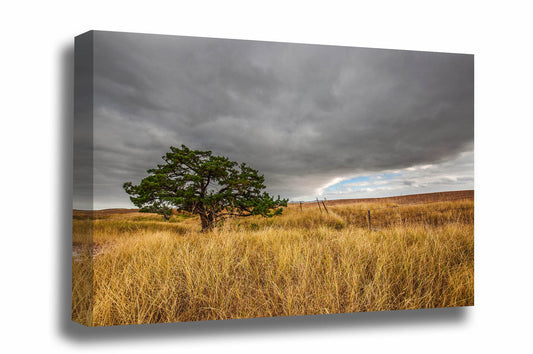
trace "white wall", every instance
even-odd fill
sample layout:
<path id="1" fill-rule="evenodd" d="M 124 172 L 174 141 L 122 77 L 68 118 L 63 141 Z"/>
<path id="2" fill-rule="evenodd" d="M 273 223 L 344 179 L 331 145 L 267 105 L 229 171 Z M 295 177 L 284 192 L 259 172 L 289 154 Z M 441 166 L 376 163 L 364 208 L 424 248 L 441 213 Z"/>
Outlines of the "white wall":
<path id="1" fill-rule="evenodd" d="M 242 351 L 268 353 L 281 351 L 325 353 L 335 351 L 384 352 L 472 352 L 476 350 L 531 350 L 531 282 L 533 237 L 529 224 L 532 198 L 529 167 L 531 146 L 530 134 L 532 81 L 531 13 L 523 3 L 511 0 L 497 6 L 485 0 L 477 5 L 461 1 L 428 2 L 424 1 L 372 1 L 364 5 L 351 2 L 269 1 L 254 6 L 251 1 L 93 1 L 63 1 L 7 2 L 2 5 L 0 67 L 2 172 L 0 176 L 1 215 L 8 228 L 2 228 L 0 241 L 2 338 L 0 346 L 15 352 L 44 351 L 62 353 L 74 351 L 104 353 L 165 352 L 223 352 Z M 476 54 L 476 133 L 475 137 L 476 241 L 476 303 L 475 308 L 269 319 L 89 329 L 68 323 L 68 242 L 70 207 L 68 194 L 64 192 L 70 185 L 69 117 L 72 107 L 71 60 L 73 36 L 92 29 L 374 47 L 472 53 Z"/>

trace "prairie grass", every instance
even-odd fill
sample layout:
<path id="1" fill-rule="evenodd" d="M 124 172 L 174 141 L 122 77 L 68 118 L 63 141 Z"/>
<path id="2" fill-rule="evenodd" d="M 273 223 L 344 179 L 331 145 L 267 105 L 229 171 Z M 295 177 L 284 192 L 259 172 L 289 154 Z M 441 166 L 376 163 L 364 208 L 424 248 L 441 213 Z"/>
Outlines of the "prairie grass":
<path id="1" fill-rule="evenodd" d="M 309 205 L 301 209 L 298 205 L 289 205 L 281 217 L 232 219 L 208 233 L 201 233 L 197 218 L 182 217 L 174 222 L 163 222 L 160 216 L 134 213 L 93 220 L 74 220 L 74 242 L 79 245 L 89 245 L 86 252 L 78 252 L 73 259 L 73 319 L 86 325 L 93 326 L 317 314 L 463 306 L 474 305 L 474 247 L 473 200 L 463 200 L 404 206 L 364 203 L 328 206 L 329 213 Z M 372 209 L 372 230 L 368 230 L 367 209 Z"/>

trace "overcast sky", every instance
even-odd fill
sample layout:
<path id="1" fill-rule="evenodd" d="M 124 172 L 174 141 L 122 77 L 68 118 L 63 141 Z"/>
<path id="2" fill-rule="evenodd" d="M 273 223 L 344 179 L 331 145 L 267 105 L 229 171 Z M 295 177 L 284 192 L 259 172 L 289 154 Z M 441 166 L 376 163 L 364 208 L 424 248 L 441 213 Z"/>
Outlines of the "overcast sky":
<path id="1" fill-rule="evenodd" d="M 268 192 L 296 201 L 300 200 L 374 197 L 451 190 L 473 189 L 474 97 L 474 61 L 471 55 L 373 49 L 169 36 L 95 32 L 94 41 L 94 208 L 134 207 L 121 185 L 127 181 L 137 183 L 147 175 L 146 170 L 162 162 L 161 157 L 172 146 L 186 145 L 195 149 L 209 150 L 239 162 L 245 162 L 265 175 Z"/>

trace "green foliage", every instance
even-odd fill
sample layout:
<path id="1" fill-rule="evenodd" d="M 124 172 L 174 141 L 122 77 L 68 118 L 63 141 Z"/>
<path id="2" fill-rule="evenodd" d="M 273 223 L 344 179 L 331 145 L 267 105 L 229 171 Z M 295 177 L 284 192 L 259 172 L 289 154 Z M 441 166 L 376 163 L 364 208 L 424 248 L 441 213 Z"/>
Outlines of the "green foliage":
<path id="1" fill-rule="evenodd" d="M 134 185 L 129 181 L 122 186 L 130 196 L 130 200 L 143 212 L 159 213 L 168 221 L 174 209 L 190 212 L 199 215 L 202 223 L 202 230 L 210 229 L 219 221 L 231 216 L 245 216 L 258 215 L 269 217 L 282 214 L 282 207 L 287 205 L 287 199 L 274 198 L 265 192 L 264 177 L 244 163 L 239 164 L 225 157 L 212 155 L 211 151 L 192 150 L 182 144 L 181 148 L 170 147 L 170 151 L 162 157 L 165 163 L 147 171 L 150 175 L 143 179 L 139 185 Z"/>

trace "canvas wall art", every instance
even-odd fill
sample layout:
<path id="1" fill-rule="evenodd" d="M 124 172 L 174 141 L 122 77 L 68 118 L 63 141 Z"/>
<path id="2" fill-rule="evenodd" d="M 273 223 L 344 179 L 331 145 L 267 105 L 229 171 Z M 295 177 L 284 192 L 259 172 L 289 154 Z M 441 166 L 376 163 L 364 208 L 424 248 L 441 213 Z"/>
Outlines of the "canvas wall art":
<path id="1" fill-rule="evenodd" d="M 75 38 L 74 169 L 72 268 L 72 320 L 87 326 L 100 326 L 419 309 L 474 305 L 474 55 L 193 37 L 90 31 Z"/>

